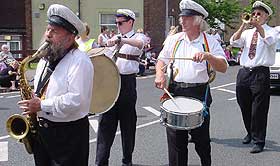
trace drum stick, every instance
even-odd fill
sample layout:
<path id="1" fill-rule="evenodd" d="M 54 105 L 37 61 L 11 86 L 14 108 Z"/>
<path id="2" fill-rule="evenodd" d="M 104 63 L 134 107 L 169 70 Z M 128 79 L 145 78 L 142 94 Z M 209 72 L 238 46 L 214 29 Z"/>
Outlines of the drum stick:
<path id="1" fill-rule="evenodd" d="M 185 60 L 193 60 L 193 58 L 183 57 L 176 57 L 178 58 L 174 57 L 176 58 L 172 57 L 174 58 L 171 57 L 169 58 L 162 58 L 165 59 L 172 59 Z"/>
<path id="2" fill-rule="evenodd" d="M 166 88 L 164 88 L 164 90 L 171 99 L 171 100 L 178 109 L 181 110 L 179 106 L 176 104 L 175 99 L 174 99 Z"/>

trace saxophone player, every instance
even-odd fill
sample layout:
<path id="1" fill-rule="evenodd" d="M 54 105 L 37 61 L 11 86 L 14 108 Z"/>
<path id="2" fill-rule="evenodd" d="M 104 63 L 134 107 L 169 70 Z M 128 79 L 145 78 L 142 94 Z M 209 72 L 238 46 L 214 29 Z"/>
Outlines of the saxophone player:
<path id="1" fill-rule="evenodd" d="M 36 113 L 38 121 L 37 132 L 37 138 L 33 143 L 32 149 L 34 154 L 35 166 L 60 166 L 64 165 L 71 166 L 87 166 L 89 153 L 89 124 L 87 116 L 89 112 L 93 80 L 93 66 L 87 54 L 78 50 L 75 41 L 76 35 L 81 34 L 85 29 L 80 19 L 68 8 L 62 5 L 54 4 L 49 7 L 47 14 L 48 18 L 48 24 L 44 36 L 44 41 L 48 41 L 49 45 L 44 51 L 44 57 L 40 59 L 36 71 L 34 82 L 35 95 L 32 99 L 19 101 L 18 103 L 20 107 L 24 112 L 23 114 L 31 114 Z"/>

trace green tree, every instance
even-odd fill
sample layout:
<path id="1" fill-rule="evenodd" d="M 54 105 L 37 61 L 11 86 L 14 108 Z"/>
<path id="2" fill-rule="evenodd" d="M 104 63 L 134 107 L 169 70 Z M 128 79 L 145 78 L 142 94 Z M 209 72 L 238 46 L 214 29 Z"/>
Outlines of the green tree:
<path id="1" fill-rule="evenodd" d="M 240 17 L 240 13 L 242 10 L 241 6 L 240 5 L 240 1 L 238 0 L 194 0 L 200 4 L 208 11 L 209 15 L 207 19 L 207 21 L 212 28 L 219 28 L 219 24 L 217 20 L 218 20 L 222 23 L 231 28 L 234 28 L 234 24 L 236 23 L 236 18 L 238 18 Z"/>

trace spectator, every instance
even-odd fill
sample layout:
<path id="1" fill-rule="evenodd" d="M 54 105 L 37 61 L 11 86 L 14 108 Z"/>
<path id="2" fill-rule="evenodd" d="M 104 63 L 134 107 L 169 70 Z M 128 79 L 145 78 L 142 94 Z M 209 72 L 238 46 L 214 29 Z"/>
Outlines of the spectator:
<path id="1" fill-rule="evenodd" d="M 167 37 L 171 36 L 177 33 L 178 33 L 179 26 L 174 27 L 176 26 L 171 26 L 168 34 Z M 164 46 L 165 44 L 166 39 L 163 43 Z"/>
<path id="2" fill-rule="evenodd" d="M 12 62 L 15 61 L 15 60 L 11 52 L 10 53 L 10 48 L 7 44 L 3 44 L 1 47 L 2 52 L 1 50 L 0 55 L 0 62 L 4 62 L 7 66 L 8 65 Z"/>
<path id="3" fill-rule="evenodd" d="M 82 51 L 87 52 L 94 48 L 97 48 L 98 46 L 95 41 L 95 39 L 92 39 L 89 37 L 90 29 L 87 23 L 84 23 L 84 24 L 86 31 L 85 31 L 80 35 L 79 36 L 77 40 L 76 38 L 76 42 L 77 42 L 79 46 L 78 48 Z"/>
<path id="4" fill-rule="evenodd" d="M 116 35 L 115 30 L 112 29 L 110 33 L 109 38 L 111 38 Z"/>
<path id="5" fill-rule="evenodd" d="M 12 90 L 16 90 L 16 82 L 17 70 L 19 65 L 17 61 L 12 61 L 10 65 L 1 71 L 0 72 L 0 86 L 10 88 Z"/>
<path id="6" fill-rule="evenodd" d="M 101 26 L 101 32 L 98 37 L 98 43 L 99 47 L 105 47 L 106 45 L 107 40 L 109 39 L 108 34 L 108 28 L 105 26 Z"/>
<path id="7" fill-rule="evenodd" d="M 223 44 L 223 40 L 222 40 L 220 35 L 217 29 L 212 29 L 211 33 L 212 31 L 211 35 L 221 44 Z"/>

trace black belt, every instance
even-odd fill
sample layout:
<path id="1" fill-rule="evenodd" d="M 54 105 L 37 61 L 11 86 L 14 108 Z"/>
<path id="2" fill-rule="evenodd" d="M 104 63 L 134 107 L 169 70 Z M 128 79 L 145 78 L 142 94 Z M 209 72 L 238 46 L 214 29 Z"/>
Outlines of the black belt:
<path id="1" fill-rule="evenodd" d="M 119 53 L 118 52 L 117 57 L 122 58 L 129 60 L 133 60 L 138 62 L 139 60 L 139 56 L 137 55 L 123 54 Z"/>
<path id="2" fill-rule="evenodd" d="M 130 74 L 120 74 L 121 77 L 136 77 L 136 74 L 134 73 Z"/>
<path id="3" fill-rule="evenodd" d="M 207 82 L 205 83 L 191 83 L 177 82 L 173 82 L 172 84 L 176 85 L 174 86 L 179 86 L 181 88 L 188 88 L 195 87 L 204 86 L 208 84 Z"/>
<path id="4" fill-rule="evenodd" d="M 44 118 L 40 117 L 38 119 L 39 126 L 42 127 L 48 128 L 51 127 L 59 127 L 68 126 L 77 125 L 82 123 L 86 121 L 87 121 L 88 117 L 89 116 L 86 116 L 82 118 L 75 121 L 65 122 L 53 122 Z"/>
<path id="5" fill-rule="evenodd" d="M 269 67 L 263 66 L 249 67 L 247 67 L 243 66 L 243 70 L 244 69 L 251 72 L 254 71 L 265 70 L 269 69 Z"/>

